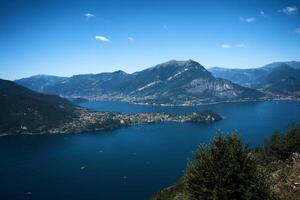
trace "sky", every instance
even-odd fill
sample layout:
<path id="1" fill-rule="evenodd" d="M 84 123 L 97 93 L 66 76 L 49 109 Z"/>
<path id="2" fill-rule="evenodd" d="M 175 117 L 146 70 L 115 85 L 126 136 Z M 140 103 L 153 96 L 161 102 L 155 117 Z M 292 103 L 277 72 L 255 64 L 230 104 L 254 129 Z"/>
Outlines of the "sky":
<path id="1" fill-rule="evenodd" d="M 300 61 L 300 0 L 194 0 L 118 0 L 93 1 L 83 0 L 0 0 L 0 78 L 13 80 L 39 74 L 45 74 L 63 76 L 71 76 L 77 74 L 109 72 L 120 70 L 130 73 L 141 70 L 172 59 L 179 60 L 193 59 L 206 67 L 215 66 L 233 68 L 244 68 L 259 67 L 275 61 Z"/>

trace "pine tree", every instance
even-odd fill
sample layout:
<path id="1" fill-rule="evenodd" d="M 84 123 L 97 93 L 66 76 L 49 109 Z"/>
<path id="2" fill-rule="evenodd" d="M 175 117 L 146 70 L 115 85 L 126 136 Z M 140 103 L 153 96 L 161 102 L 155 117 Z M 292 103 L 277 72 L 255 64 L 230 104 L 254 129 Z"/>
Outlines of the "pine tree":
<path id="1" fill-rule="evenodd" d="M 247 145 L 243 144 L 240 139 L 236 134 L 232 134 L 226 137 L 221 135 L 216 136 L 209 146 L 201 146 L 196 155 L 196 160 L 189 165 L 185 178 L 186 192 L 191 200 L 243 200 L 272 199 L 269 185 L 267 184 L 266 177 L 260 171 Z"/>

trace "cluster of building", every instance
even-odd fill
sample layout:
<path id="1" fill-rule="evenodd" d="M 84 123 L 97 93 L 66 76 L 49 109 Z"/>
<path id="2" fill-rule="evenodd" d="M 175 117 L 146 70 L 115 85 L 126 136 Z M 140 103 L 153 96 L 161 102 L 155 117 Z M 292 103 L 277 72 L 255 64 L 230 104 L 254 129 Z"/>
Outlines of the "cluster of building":
<path id="1" fill-rule="evenodd" d="M 206 111 L 202 112 L 195 112 L 189 115 L 173 115 L 165 113 L 156 113 L 152 112 L 148 113 L 128 114 L 121 113 L 117 112 L 93 112 L 83 109 L 78 109 L 78 116 L 69 122 L 62 125 L 61 127 L 51 130 L 51 133 L 80 133 L 90 131 L 100 131 L 105 129 L 109 129 L 116 128 L 123 126 L 139 125 L 152 123 L 156 123 L 165 121 L 174 122 L 184 122 L 203 123 L 212 122 L 222 119 L 219 115 L 215 113 Z"/>

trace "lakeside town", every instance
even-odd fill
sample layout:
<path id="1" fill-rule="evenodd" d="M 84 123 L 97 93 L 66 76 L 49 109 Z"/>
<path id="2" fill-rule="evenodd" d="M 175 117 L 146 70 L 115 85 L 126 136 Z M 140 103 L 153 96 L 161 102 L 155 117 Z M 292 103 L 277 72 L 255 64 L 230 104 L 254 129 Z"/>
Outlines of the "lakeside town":
<path id="1" fill-rule="evenodd" d="M 220 101 L 214 102 L 206 102 L 202 100 L 197 99 L 193 100 L 186 100 L 185 102 L 169 103 L 161 103 L 153 101 L 148 100 L 150 99 L 133 97 L 129 96 L 120 94 L 114 96 L 112 95 L 103 94 L 105 95 L 85 96 L 72 96 L 64 97 L 76 103 L 92 102 L 103 101 L 116 101 L 134 104 L 141 105 L 163 106 L 188 106 L 207 105 L 225 103 L 249 102 L 264 101 L 284 101 L 289 100 L 298 101 L 300 100 L 300 96 L 294 95 L 287 96 L 281 95 L 275 95 L 269 94 L 268 96 L 256 99 L 248 98 L 237 100 Z"/>
<path id="2" fill-rule="evenodd" d="M 152 123 L 167 122 L 181 122 L 204 123 L 210 123 L 221 120 L 223 118 L 215 112 L 209 111 L 194 112 L 188 115 L 173 115 L 165 113 L 152 112 L 146 113 L 128 114 L 117 112 L 95 112 L 80 108 L 77 112 L 78 112 L 78 117 L 74 118 L 69 122 L 64 124 L 57 128 L 50 129 L 49 133 L 59 134 L 57 133 L 81 133 L 91 131 L 100 131 L 122 127 L 128 126 L 143 125 Z"/>
<path id="3" fill-rule="evenodd" d="M 78 112 L 78 117 L 73 118 L 72 120 L 68 122 L 63 124 L 59 127 L 50 129 L 47 131 L 42 132 L 45 133 L 57 134 L 62 133 L 82 133 L 92 131 L 100 131 L 122 127 L 128 126 L 143 125 L 152 123 L 167 122 L 181 122 L 204 123 L 210 123 L 221 120 L 223 118 L 215 112 L 209 111 L 194 112 L 188 115 L 173 115 L 165 113 L 160 113 L 156 112 L 150 113 L 146 113 L 128 114 L 117 112 L 95 112 L 80 108 L 77 112 Z M 25 131 L 24 134 L 27 132 L 29 131 Z"/>

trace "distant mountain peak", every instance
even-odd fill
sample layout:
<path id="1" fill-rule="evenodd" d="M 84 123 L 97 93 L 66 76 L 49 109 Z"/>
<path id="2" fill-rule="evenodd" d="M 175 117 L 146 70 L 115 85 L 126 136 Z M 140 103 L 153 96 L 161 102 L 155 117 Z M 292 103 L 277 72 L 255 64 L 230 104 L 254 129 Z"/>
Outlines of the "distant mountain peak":
<path id="1" fill-rule="evenodd" d="M 183 61 L 175 60 L 170 60 L 166 62 L 156 65 L 153 67 L 147 69 L 151 69 L 150 70 L 161 68 L 190 68 L 194 68 L 205 69 L 205 71 L 207 71 L 201 64 L 191 59 Z"/>
<path id="2" fill-rule="evenodd" d="M 117 71 L 112 72 L 115 74 L 127 74 L 127 73 L 121 70 L 117 70 Z"/>
<path id="3" fill-rule="evenodd" d="M 214 68 L 210 68 L 211 73 L 216 77 L 230 80 L 234 83 L 260 90 L 270 95 L 291 96 L 297 97 L 300 92 L 300 62 L 294 61 L 290 61 L 288 62 L 274 62 L 259 68 L 239 69 Z"/>
<path id="4" fill-rule="evenodd" d="M 268 69 L 272 69 L 280 67 L 286 66 L 296 69 L 300 69 L 300 62 L 298 61 L 290 61 L 286 62 L 274 62 L 264 66 L 262 68 Z"/>
<path id="5" fill-rule="evenodd" d="M 192 64 L 196 64 L 200 65 L 199 63 L 191 59 L 185 60 L 177 60 L 173 59 L 171 60 L 170 60 L 166 62 L 159 64 L 157 65 L 183 65 Z"/>
<path id="6" fill-rule="evenodd" d="M 27 78 L 31 78 L 39 79 L 46 78 L 60 78 L 58 79 L 67 78 L 65 77 L 58 76 L 52 75 L 40 74 L 36 74 L 38 75 L 34 75 Z"/>
<path id="7" fill-rule="evenodd" d="M 68 78 L 66 82 L 55 82 L 50 84 L 41 82 L 34 84 L 27 84 L 32 82 L 28 79 L 27 82 L 19 83 L 30 88 L 37 87 L 41 91 L 52 94 L 58 94 L 67 97 L 71 97 L 78 96 L 88 98 L 110 99 L 115 100 L 121 98 L 131 102 L 153 103 L 162 104 L 195 104 L 211 102 L 246 99 L 255 99 L 261 96 L 260 92 L 233 84 L 229 81 L 217 79 L 199 63 L 190 59 L 185 61 L 172 60 L 156 65 L 155 66 L 132 74 L 128 74 L 120 70 L 110 73 L 109 72 L 92 75 L 87 75 L 75 76 Z"/>

